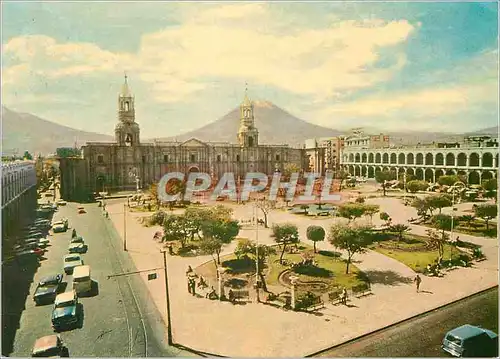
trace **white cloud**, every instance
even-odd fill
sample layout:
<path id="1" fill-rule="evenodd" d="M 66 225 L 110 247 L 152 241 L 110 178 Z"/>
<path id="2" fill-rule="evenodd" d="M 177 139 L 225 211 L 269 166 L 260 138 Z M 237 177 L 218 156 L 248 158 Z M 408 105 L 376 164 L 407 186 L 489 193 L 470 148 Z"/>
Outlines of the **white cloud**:
<path id="1" fill-rule="evenodd" d="M 386 22 L 374 19 L 361 22 L 345 21 L 334 24 L 327 28 L 283 33 L 272 14 L 268 5 L 260 3 L 247 3 L 242 4 L 186 6 L 183 24 L 154 33 L 144 35 L 138 52 L 134 54 L 114 53 L 88 43 L 58 43 L 48 36 L 23 36 L 12 39 L 3 48 L 23 65 L 29 64 L 30 69 L 52 78 L 93 74 L 101 72 L 116 73 L 128 70 L 150 86 L 153 98 L 161 102 L 183 101 L 205 88 L 210 79 L 232 80 L 276 87 L 294 94 L 309 95 L 314 100 L 323 100 L 344 91 L 365 88 L 387 80 L 405 64 L 405 54 L 395 52 L 396 64 L 390 68 L 378 69 L 369 67 L 377 61 L 379 48 L 395 46 L 405 41 L 415 28 L 405 20 Z M 7 68 L 3 71 L 21 71 Z"/>

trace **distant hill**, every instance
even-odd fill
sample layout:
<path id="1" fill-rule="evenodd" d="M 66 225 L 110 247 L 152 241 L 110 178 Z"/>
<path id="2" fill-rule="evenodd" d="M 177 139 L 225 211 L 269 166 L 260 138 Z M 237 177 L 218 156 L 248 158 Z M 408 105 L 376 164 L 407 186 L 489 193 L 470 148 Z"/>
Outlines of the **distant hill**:
<path id="1" fill-rule="evenodd" d="M 78 130 L 49 121 L 28 113 L 18 113 L 2 106 L 2 150 L 4 155 L 11 155 L 16 152 L 21 156 L 26 150 L 33 154 L 38 153 L 47 154 L 55 152 L 56 148 L 61 147 L 74 147 L 75 138 L 80 146 L 89 141 L 110 141 L 115 139 L 112 136 Z"/>
<path id="2" fill-rule="evenodd" d="M 311 138 L 335 136 L 343 133 L 341 131 L 312 124 L 294 116 L 270 102 L 266 101 L 254 101 L 254 108 L 255 124 L 259 132 L 259 143 L 264 144 L 276 144 L 303 145 L 305 139 Z M 165 138 L 161 138 L 161 140 L 171 140 L 176 139 L 180 141 L 186 140 L 193 137 L 204 141 L 225 142 L 237 143 L 237 134 L 239 126 L 240 112 L 239 108 L 236 108 L 218 120 L 193 131 L 173 137 Z"/>

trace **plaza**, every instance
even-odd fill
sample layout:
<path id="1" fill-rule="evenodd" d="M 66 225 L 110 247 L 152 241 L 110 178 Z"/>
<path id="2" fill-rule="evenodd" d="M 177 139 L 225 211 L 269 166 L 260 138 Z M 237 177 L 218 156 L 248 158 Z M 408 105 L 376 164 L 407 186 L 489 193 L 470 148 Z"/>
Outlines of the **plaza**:
<path id="1" fill-rule="evenodd" d="M 481 245 L 487 260 L 475 264 L 473 268 L 461 268 L 448 272 L 444 278 L 424 277 L 422 285 L 423 292 L 417 294 L 411 280 L 416 275 L 413 270 L 400 262 L 371 250 L 357 256 L 355 265 L 370 278 L 373 295 L 362 298 L 353 298 L 349 306 L 336 306 L 326 303 L 325 308 L 314 314 L 282 310 L 253 301 L 244 305 L 236 305 L 223 301 L 213 301 L 192 296 L 186 289 L 186 269 L 189 265 L 194 269 L 212 260 L 211 256 L 202 255 L 192 257 L 168 256 L 170 301 L 173 341 L 188 348 L 207 353 L 229 356 L 248 357 L 269 357 L 304 356 L 359 336 L 488 288 L 498 285 L 498 244 L 496 240 L 460 234 L 462 240 Z M 144 227 L 137 219 L 151 214 L 140 212 L 127 212 L 127 241 L 128 251 L 138 271 L 162 266 L 161 244 L 151 239 L 160 227 Z M 306 229 L 310 224 L 320 225 L 325 228 L 344 219 L 330 217 L 323 219 L 300 216 L 277 209 L 269 212 L 269 224 L 291 222 L 298 226 L 301 243 L 312 244 L 306 237 Z M 380 205 L 380 210 L 389 213 L 395 223 L 407 224 L 407 219 L 416 216 L 415 208 L 403 206 L 400 199 L 392 197 L 384 198 L 367 198 L 367 203 Z M 156 281 L 148 281 L 146 272 L 141 274 L 167 324 L 165 290 L 161 270 Z M 111 219 L 119 233 L 123 236 L 123 203 L 110 202 L 107 207 Z M 223 204 L 233 209 L 233 218 L 240 220 L 253 216 L 253 205 Z M 258 230 L 258 241 L 262 244 L 273 244 L 271 229 Z M 243 227 L 237 237 L 256 240 L 256 229 Z M 412 234 L 426 235 L 426 227 L 410 224 Z M 221 256 L 232 254 L 236 245 L 235 241 L 223 248 Z M 318 250 L 333 250 L 333 246 L 326 241 L 317 243 Z M 382 224 L 378 218 L 374 218 L 374 226 Z M 400 303 L 412 303 L 407 306 Z M 175 213 L 183 211 L 176 209 Z"/>

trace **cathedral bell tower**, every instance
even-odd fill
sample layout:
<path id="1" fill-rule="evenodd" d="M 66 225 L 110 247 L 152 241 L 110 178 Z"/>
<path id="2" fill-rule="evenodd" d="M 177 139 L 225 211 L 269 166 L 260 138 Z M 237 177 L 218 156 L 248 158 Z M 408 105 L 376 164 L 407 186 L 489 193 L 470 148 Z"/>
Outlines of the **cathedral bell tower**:
<path id="1" fill-rule="evenodd" d="M 238 133 L 238 140 L 241 147 L 254 147 L 258 146 L 258 131 L 255 126 L 254 119 L 254 110 L 253 103 L 249 100 L 247 92 L 249 91 L 246 87 L 245 92 L 245 96 L 243 101 L 240 106 L 240 125 Z"/>
<path id="2" fill-rule="evenodd" d="M 137 146 L 140 142 L 139 138 L 140 136 L 140 131 L 139 126 L 135 121 L 135 115 L 134 98 L 129 89 L 127 76 L 125 75 L 124 83 L 122 86 L 118 99 L 118 119 L 119 121 L 115 128 L 115 138 L 117 143 L 121 146 Z"/>

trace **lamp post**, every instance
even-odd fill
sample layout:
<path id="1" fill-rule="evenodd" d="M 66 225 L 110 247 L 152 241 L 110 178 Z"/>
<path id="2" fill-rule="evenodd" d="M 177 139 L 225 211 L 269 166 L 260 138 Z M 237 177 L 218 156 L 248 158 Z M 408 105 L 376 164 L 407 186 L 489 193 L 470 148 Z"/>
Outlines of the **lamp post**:
<path id="1" fill-rule="evenodd" d="M 453 236 L 454 216 L 455 206 L 454 208 L 455 200 L 455 192 L 459 190 L 459 189 L 463 189 L 467 186 L 462 182 L 460 181 L 456 181 L 451 188 L 452 196 L 452 205 L 451 220 L 450 241 L 450 242 L 454 242 Z M 450 261 L 452 258 L 452 253 L 450 249 Z"/>
<path id="2" fill-rule="evenodd" d="M 170 303 L 169 290 L 168 277 L 167 256 L 167 251 L 163 249 L 161 252 L 163 254 L 164 266 L 165 288 L 166 299 L 167 323 L 167 341 L 169 346 L 173 345 L 172 332 L 171 314 Z"/>
<path id="3" fill-rule="evenodd" d="M 296 304 L 296 288 L 297 280 L 300 278 L 297 276 L 290 276 L 291 286 L 291 304 L 292 310 L 295 310 Z"/>
<path id="4" fill-rule="evenodd" d="M 254 205 L 255 231 L 256 229 L 256 280 L 255 284 L 256 290 L 256 302 L 258 303 L 260 302 L 259 283 L 259 248 L 258 227 L 258 209 L 257 202 L 255 202 Z"/>
<path id="5" fill-rule="evenodd" d="M 127 251 L 127 231 L 126 233 L 127 225 L 126 219 L 127 213 L 127 207 L 125 203 L 124 205 L 124 236 L 123 247 L 124 251 Z"/>

